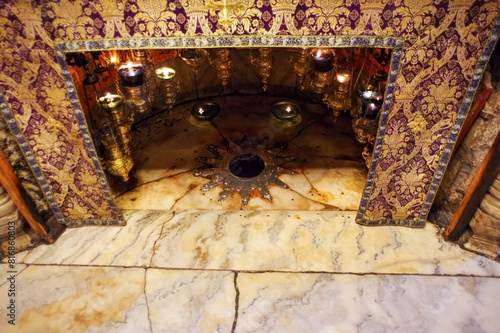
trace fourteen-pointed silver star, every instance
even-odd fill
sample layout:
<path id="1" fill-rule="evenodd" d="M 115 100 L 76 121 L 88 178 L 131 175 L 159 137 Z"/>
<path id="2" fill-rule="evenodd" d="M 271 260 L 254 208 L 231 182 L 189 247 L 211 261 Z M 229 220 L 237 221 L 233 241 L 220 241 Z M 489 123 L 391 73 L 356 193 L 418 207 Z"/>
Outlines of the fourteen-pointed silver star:
<path id="1" fill-rule="evenodd" d="M 270 184 L 285 188 L 289 187 L 278 178 L 283 174 L 297 174 L 297 172 L 283 168 L 282 165 L 288 162 L 295 160 L 297 158 L 291 156 L 285 157 L 275 155 L 267 148 L 268 138 L 255 145 L 248 136 L 245 136 L 239 145 L 227 139 L 228 145 L 228 149 L 224 149 L 211 145 L 207 145 L 207 148 L 215 157 L 197 157 L 196 160 L 206 165 L 207 167 L 194 170 L 194 175 L 204 177 L 211 180 L 200 189 L 203 191 L 207 191 L 216 186 L 222 186 L 223 190 L 220 194 L 219 201 L 225 201 L 231 193 L 236 192 L 240 193 L 243 206 L 247 205 L 252 191 L 256 190 L 260 193 L 262 197 L 272 202 L 271 195 L 268 188 Z"/>

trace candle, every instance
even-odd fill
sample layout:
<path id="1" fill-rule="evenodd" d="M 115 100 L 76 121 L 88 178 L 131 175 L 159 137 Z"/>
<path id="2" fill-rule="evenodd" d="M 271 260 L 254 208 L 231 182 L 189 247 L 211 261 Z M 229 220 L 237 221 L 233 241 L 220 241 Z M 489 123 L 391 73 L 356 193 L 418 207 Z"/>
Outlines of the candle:
<path id="1" fill-rule="evenodd" d="M 327 49 L 315 49 L 317 50 L 313 50 L 312 56 L 313 58 L 315 67 L 318 72 L 326 72 L 330 71 L 333 67 L 332 61 L 334 56 L 333 52 L 331 50 Z"/>
<path id="2" fill-rule="evenodd" d="M 350 82 L 351 78 L 351 74 L 349 71 L 345 70 L 339 70 L 336 75 L 336 77 L 337 81 L 341 84 L 345 84 L 346 85 Z"/>
<path id="3" fill-rule="evenodd" d="M 115 55 L 111 55 L 113 56 L 110 56 L 108 64 L 108 70 L 113 70 L 118 62 L 118 57 Z"/>
<path id="4" fill-rule="evenodd" d="M 196 119 L 201 120 L 208 120 L 212 119 L 218 115 L 220 111 L 220 107 L 217 103 L 213 102 L 206 102 L 204 103 L 199 103 L 193 106 L 192 110 L 191 108 L 191 113 Z"/>
<path id="5" fill-rule="evenodd" d="M 175 71 L 174 69 L 167 67 L 161 67 L 156 70 L 156 74 L 159 79 L 164 80 L 170 80 L 174 77 L 176 72 Z"/>
<path id="6" fill-rule="evenodd" d="M 122 96 L 117 94 L 112 94 L 108 92 L 105 96 L 98 98 L 98 102 L 101 107 L 105 109 L 111 109 L 109 110 L 115 109 L 121 105 L 123 100 Z"/>
<path id="7" fill-rule="evenodd" d="M 381 106 L 383 102 L 383 94 L 379 92 L 373 92 L 371 96 L 371 102 L 375 103 L 377 106 Z"/>
<path id="8" fill-rule="evenodd" d="M 282 120 L 291 120 L 295 118 L 299 115 L 300 111 L 300 107 L 297 105 L 293 103 L 287 102 L 281 102 L 274 104 L 271 110 L 274 116 L 279 119 Z"/>
<path id="9" fill-rule="evenodd" d="M 118 73 L 121 77 L 122 81 L 125 85 L 142 85 L 142 79 L 144 71 L 142 64 L 138 63 L 129 62 L 125 65 L 121 65 L 118 69 Z"/>
<path id="10" fill-rule="evenodd" d="M 371 99 L 373 92 L 374 91 L 364 91 L 362 94 L 362 98 L 364 102 L 369 102 L 370 98 Z"/>
<path id="11" fill-rule="evenodd" d="M 347 93 L 349 89 L 349 83 L 351 79 L 351 74 L 349 71 L 345 70 L 338 70 L 336 74 L 336 79 L 338 83 L 338 87 L 337 88 L 338 92 L 345 93 Z"/>
<path id="12" fill-rule="evenodd" d="M 365 114 L 366 118 L 371 119 L 375 119 L 377 116 L 380 109 L 380 106 L 379 106 L 372 102 L 369 102 L 366 108 Z"/>

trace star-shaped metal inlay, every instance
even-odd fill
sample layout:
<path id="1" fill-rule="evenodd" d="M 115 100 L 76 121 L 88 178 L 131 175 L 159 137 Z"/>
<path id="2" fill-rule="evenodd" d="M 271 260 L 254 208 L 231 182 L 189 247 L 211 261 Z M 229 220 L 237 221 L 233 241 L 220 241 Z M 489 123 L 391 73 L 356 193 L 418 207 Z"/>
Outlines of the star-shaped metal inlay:
<path id="1" fill-rule="evenodd" d="M 232 192 L 240 192 L 242 204 L 247 205 L 252 191 L 257 190 L 262 197 L 272 202 L 272 198 L 268 186 L 275 185 L 284 188 L 288 188 L 287 184 L 280 180 L 279 176 L 283 174 L 297 174 L 297 172 L 283 168 L 282 165 L 290 161 L 294 161 L 297 157 L 289 156 L 279 156 L 273 153 L 272 149 L 268 148 L 268 137 L 257 143 L 253 143 L 249 136 L 245 136 L 239 144 L 226 139 L 227 149 L 220 148 L 213 145 L 207 145 L 207 148 L 215 157 L 197 157 L 196 161 L 200 162 L 206 165 L 207 167 L 194 170 L 194 175 L 205 177 L 211 181 L 201 187 L 201 191 L 207 191 L 216 186 L 222 186 L 223 190 L 220 194 L 219 201 L 225 201 Z"/>

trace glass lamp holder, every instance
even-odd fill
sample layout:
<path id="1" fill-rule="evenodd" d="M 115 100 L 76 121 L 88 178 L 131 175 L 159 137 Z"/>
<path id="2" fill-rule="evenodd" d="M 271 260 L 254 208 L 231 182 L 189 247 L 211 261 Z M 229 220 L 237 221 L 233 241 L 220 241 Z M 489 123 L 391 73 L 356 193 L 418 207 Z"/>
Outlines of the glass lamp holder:
<path id="1" fill-rule="evenodd" d="M 300 89 L 300 90 L 304 90 L 305 86 L 304 85 L 304 79 L 307 73 L 311 70 L 309 60 L 309 51 L 305 48 L 301 48 L 298 52 L 298 56 L 290 58 L 290 63 L 293 68 L 295 73 L 297 77 L 297 83 Z"/>
<path id="2" fill-rule="evenodd" d="M 206 50 L 202 49 L 184 49 L 179 52 L 179 56 L 186 64 L 190 66 L 195 74 L 195 76 L 198 72 L 201 64 L 206 60 L 208 53 Z"/>
<path id="3" fill-rule="evenodd" d="M 256 67 L 262 81 L 262 87 L 263 91 L 267 91 L 268 85 L 268 80 L 273 63 L 273 53 L 271 48 L 258 48 L 258 55 L 251 54 L 250 59 L 251 63 Z"/>
<path id="4" fill-rule="evenodd" d="M 229 80 L 231 76 L 230 70 L 232 67 L 232 63 L 229 59 L 230 50 L 226 49 L 215 49 L 211 51 L 211 56 L 209 59 L 212 66 L 216 69 L 218 78 L 221 80 L 223 86 L 227 86 L 229 84 Z"/>

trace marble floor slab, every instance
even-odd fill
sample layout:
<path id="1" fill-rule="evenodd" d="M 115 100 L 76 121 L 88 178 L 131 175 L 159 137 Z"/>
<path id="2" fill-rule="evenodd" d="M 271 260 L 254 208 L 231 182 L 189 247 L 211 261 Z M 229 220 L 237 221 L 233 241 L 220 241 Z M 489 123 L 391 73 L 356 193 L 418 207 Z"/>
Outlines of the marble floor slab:
<path id="1" fill-rule="evenodd" d="M 173 211 L 131 211 L 123 213 L 127 221 L 127 225 L 122 227 L 88 227 L 72 229 L 67 229 L 53 245 L 42 245 L 32 250 L 17 254 L 17 261 L 29 263 L 73 265 L 113 266 L 136 267 L 149 267 L 155 243 L 161 233 L 161 229 L 166 221 L 170 220 L 174 215 Z"/>
<path id="2" fill-rule="evenodd" d="M 147 285 L 145 290 L 148 301 L 149 319 L 151 323 L 151 331 L 156 333 L 163 332 L 173 333 L 190 332 L 231 332 L 235 319 L 236 296 L 235 279 L 235 273 L 227 271 L 194 271 L 176 270 L 148 269 L 146 280 Z"/>
<path id="3" fill-rule="evenodd" d="M 435 225 L 429 223 L 422 229 L 395 227 L 365 227 L 355 223 L 356 212 L 328 211 L 310 211 L 192 210 L 188 211 L 156 210 L 129 210 L 124 212 L 128 225 L 121 227 L 85 227 L 66 230 L 54 245 L 44 245 L 15 255 L 16 327 L 8 324 L 7 305 L 11 274 L 5 261 L 0 264 L 0 319 L 0 332 L 113 332 L 150 333 L 165 332 L 208 333 L 267 332 L 271 333 L 348 332 L 497 332 L 497 311 L 500 306 L 500 263 L 478 256 L 444 240 Z"/>
<path id="4" fill-rule="evenodd" d="M 238 274 L 239 299 L 237 333 L 276 332 L 298 333 L 363 332 L 375 333 L 396 332 L 428 333 L 455 332 L 498 332 L 498 309 L 500 305 L 500 278 L 414 276 L 396 275 L 353 275 L 265 273 L 261 274 L 243 274 Z"/>
<path id="5" fill-rule="evenodd" d="M 27 264 L 96 265 L 101 266 L 138 267 L 251 271 L 359 273 L 454 275 L 500 276 L 500 263 L 472 254 L 443 239 L 435 225 L 428 224 L 422 229 L 395 227 L 364 227 L 355 223 L 356 212 L 323 211 L 319 212 L 307 211 L 268 211 L 264 213 L 253 211 L 202 211 L 126 211 L 127 225 L 123 227 L 89 227 L 67 230 L 54 245 L 44 245 L 18 255 L 18 261 Z"/>
<path id="6" fill-rule="evenodd" d="M 367 274 L 363 275 L 322 273 L 249 273 L 232 271 L 181 270 L 146 268 L 104 267 L 17 264 L 15 326 L 8 324 L 5 318 L 6 306 L 1 308 L 0 332 L 62 332 L 105 332 L 156 333 L 161 332 L 210 333 L 214 332 L 229 333 L 256 332 L 282 333 L 337 332 L 478 332 L 497 333 L 497 311 L 500 306 L 500 278 L 468 276 L 439 276 Z M 1 264 L 0 279 L 6 281 L 6 264 Z M 5 295 L 9 286 L 4 281 L 0 285 L 0 294 Z"/>
<path id="7" fill-rule="evenodd" d="M 135 332 L 147 332 L 150 328 L 147 311 L 146 296 L 144 292 L 145 282 L 145 270 L 137 268 L 55 266 L 28 266 L 22 269 L 18 265 L 16 281 L 16 317 L 15 327 L 4 320 L 7 316 L 3 315 L 0 321 L 0 332 L 7 332 Z M 0 287 L 1 296 L 7 295 L 7 284 L 3 283 Z M 2 276 L 2 282 L 5 282 L 5 272 Z M 2 315 L 5 308 L 2 301 Z"/>
<path id="8" fill-rule="evenodd" d="M 221 108 L 220 115 L 210 121 L 198 121 L 189 112 L 195 103 L 186 103 L 142 121 L 133 127 L 131 141 L 132 155 L 135 165 L 131 175 L 133 180 L 117 189 L 115 200 L 120 209 L 130 209 L 215 210 L 219 209 L 272 210 L 357 210 L 366 181 L 367 171 L 362 155 L 363 146 L 355 140 L 350 120 L 346 117 L 335 121 L 326 108 L 320 108 L 316 105 L 295 101 L 301 106 L 301 115 L 293 122 L 277 120 L 271 113 L 271 107 L 282 98 L 259 95 L 234 95 L 214 98 L 210 100 L 219 104 Z M 297 173 L 292 175 L 284 174 L 277 177 L 289 187 L 285 189 L 275 185 L 270 181 L 268 186 L 273 202 L 268 201 L 256 190 L 252 190 L 248 205 L 243 205 L 238 191 L 233 191 L 226 201 L 219 201 L 222 186 L 217 186 L 207 191 L 201 191 L 201 187 L 209 182 L 207 178 L 194 175 L 193 170 L 207 166 L 195 159 L 199 157 L 215 157 L 206 149 L 207 144 L 218 147 L 223 154 L 227 149 L 227 139 L 239 144 L 245 136 L 249 136 L 254 144 L 267 137 L 269 141 L 267 146 L 274 164 L 280 163 L 279 157 L 293 156 L 297 159 L 281 166 Z M 239 185 L 245 186 L 247 180 L 242 180 Z M 218 170 L 212 174 L 221 175 Z"/>

